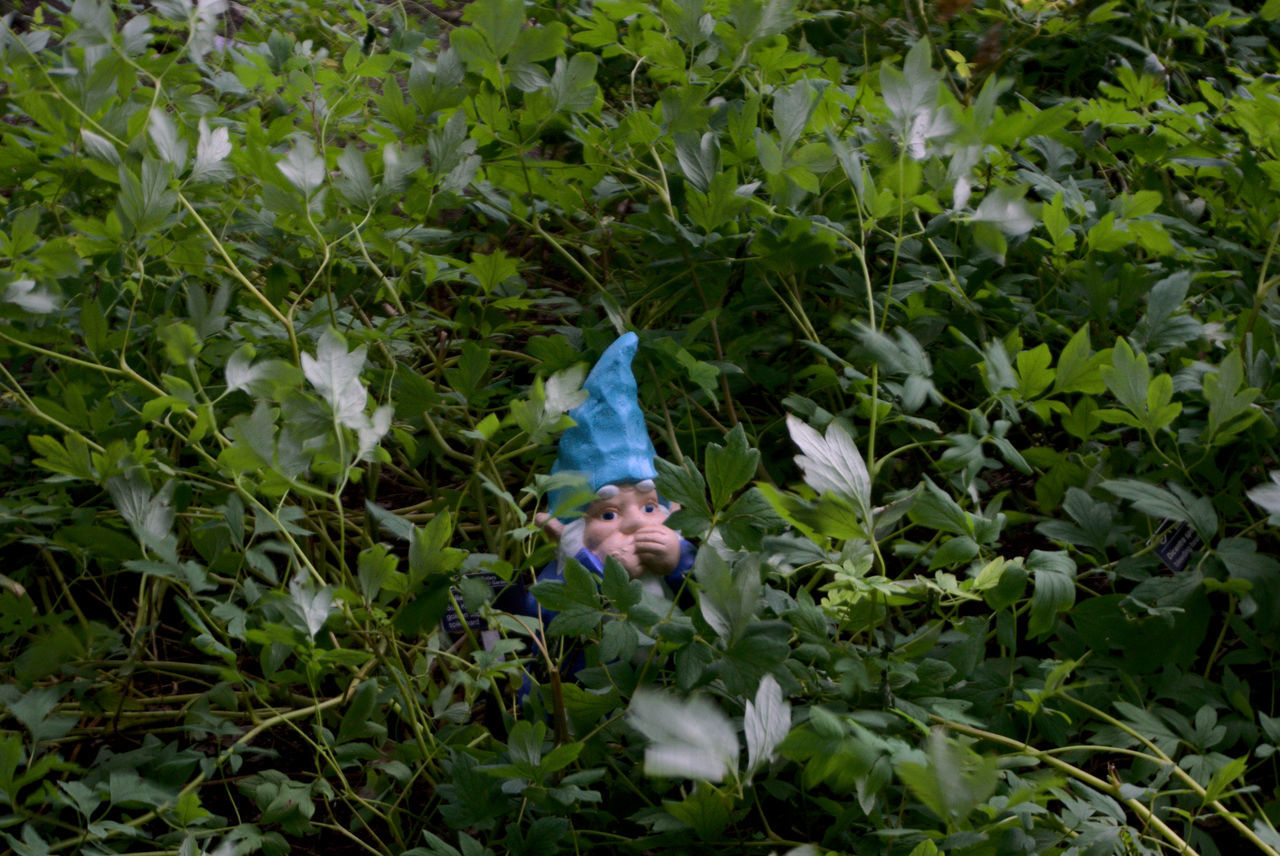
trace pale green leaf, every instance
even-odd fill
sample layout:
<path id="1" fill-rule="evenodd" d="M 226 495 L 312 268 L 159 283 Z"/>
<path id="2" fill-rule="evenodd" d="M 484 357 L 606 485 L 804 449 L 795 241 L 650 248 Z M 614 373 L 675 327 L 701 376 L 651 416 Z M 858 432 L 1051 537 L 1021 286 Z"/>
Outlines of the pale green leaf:
<path id="1" fill-rule="evenodd" d="M 176 174 L 185 169 L 188 157 L 188 144 L 181 136 L 171 116 L 160 107 L 153 107 L 149 115 L 148 133 L 155 145 L 162 159 L 170 163 Z"/>
<path id="2" fill-rule="evenodd" d="M 686 778 L 719 783 L 737 770 L 739 745 L 736 732 L 730 720 L 711 702 L 699 696 L 681 700 L 657 691 L 642 687 L 633 698 L 627 718 L 629 723 L 646 737 L 649 743 L 645 750 L 644 771 L 647 776 Z"/>
<path id="3" fill-rule="evenodd" d="M 320 631 L 331 614 L 336 611 L 333 591 L 329 586 L 315 587 L 307 577 L 300 571 L 294 575 L 289 587 L 290 599 L 303 620 L 303 626 L 312 638 Z"/>
<path id="4" fill-rule="evenodd" d="M 362 152 L 356 145 L 349 145 L 338 158 L 337 164 L 341 177 L 335 181 L 336 190 L 351 204 L 364 210 L 372 206 L 374 199 L 373 183 Z"/>
<path id="5" fill-rule="evenodd" d="M 772 760 L 776 749 L 790 731 L 791 721 L 791 705 L 785 700 L 780 686 L 773 676 L 766 674 L 758 687 L 754 700 L 747 700 L 745 704 L 744 726 L 748 756 L 747 774 L 748 778 L 763 765 Z"/>
<path id="6" fill-rule="evenodd" d="M 47 314 L 57 310 L 60 301 L 54 293 L 44 288 L 38 286 L 34 280 L 23 278 L 9 283 L 6 287 L 2 298 L 3 302 L 12 304 L 29 313 L 36 314 Z"/>
<path id="7" fill-rule="evenodd" d="M 228 128 L 224 126 L 211 129 L 206 119 L 202 117 L 199 122 L 195 161 L 189 176 L 189 181 L 219 181 L 228 178 L 234 174 L 234 170 L 226 160 L 232 151 Z"/>
<path id="8" fill-rule="evenodd" d="M 327 329 L 317 344 L 316 356 L 303 353 L 301 360 L 304 375 L 324 400 L 329 403 L 338 422 L 350 428 L 357 429 L 365 425 L 364 412 L 367 400 L 367 391 L 359 376 L 365 362 L 366 349 L 363 345 L 348 353 L 343 337 L 332 329 Z"/>
<path id="9" fill-rule="evenodd" d="M 298 135 L 291 150 L 277 165 L 289 182 L 308 197 L 323 184 L 326 174 L 324 161 L 317 152 L 314 141 L 304 135 Z"/>
<path id="10" fill-rule="evenodd" d="M 850 436 L 838 423 L 832 422 L 824 436 L 794 416 L 787 415 L 787 426 L 792 439 L 803 453 L 794 458 L 804 473 L 805 482 L 819 494 L 829 492 L 854 501 L 861 508 L 869 508 L 871 493 L 870 477 L 864 460 Z"/>

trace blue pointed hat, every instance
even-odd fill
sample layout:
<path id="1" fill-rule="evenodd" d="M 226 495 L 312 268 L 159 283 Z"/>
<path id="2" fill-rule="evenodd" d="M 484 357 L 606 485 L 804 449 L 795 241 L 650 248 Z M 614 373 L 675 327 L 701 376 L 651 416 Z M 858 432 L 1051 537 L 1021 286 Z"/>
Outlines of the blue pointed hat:
<path id="1" fill-rule="evenodd" d="M 560 436 L 557 459 L 552 468 L 552 474 L 571 471 L 584 474 L 593 491 L 612 483 L 631 483 L 656 477 L 657 472 L 653 463 L 656 453 L 639 406 L 637 385 L 630 365 L 638 349 L 638 337 L 633 331 L 619 338 L 604 352 L 587 377 L 583 387 L 589 394 L 588 400 L 568 413 L 576 424 Z M 554 510 L 570 491 L 562 488 L 552 491 L 548 498 Z"/>

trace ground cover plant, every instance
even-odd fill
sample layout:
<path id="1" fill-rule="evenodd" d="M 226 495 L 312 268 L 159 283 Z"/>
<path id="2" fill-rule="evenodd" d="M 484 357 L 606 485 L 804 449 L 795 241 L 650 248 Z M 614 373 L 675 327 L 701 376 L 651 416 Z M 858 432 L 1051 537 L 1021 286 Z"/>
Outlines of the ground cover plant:
<path id="1" fill-rule="evenodd" d="M 1280 853 L 1276 655 L 1280 465 L 1276 452 L 1280 259 L 1280 3 L 943 0 L 838 4 L 745 0 L 393 3 L 80 0 L 20 6 L 0 26 L 0 650 L 0 836 L 14 854 L 774 852 L 884 854 Z M 616 568 L 531 586 L 554 550 L 532 523 L 586 366 L 624 330 L 640 333 L 637 379 L 661 457 L 660 490 L 683 507 L 671 521 L 702 546 L 688 584 L 672 603 L 649 599 Z M 544 631 L 502 608 L 504 587 L 526 586 L 556 617 Z"/>

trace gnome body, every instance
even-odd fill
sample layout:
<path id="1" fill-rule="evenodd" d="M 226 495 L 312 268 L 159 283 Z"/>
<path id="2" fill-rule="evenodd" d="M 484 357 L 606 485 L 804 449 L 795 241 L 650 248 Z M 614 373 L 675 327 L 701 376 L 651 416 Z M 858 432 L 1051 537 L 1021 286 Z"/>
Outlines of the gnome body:
<path id="1" fill-rule="evenodd" d="M 677 590 L 694 561 L 695 546 L 664 523 L 671 510 L 660 500 L 653 481 L 657 474 L 654 462 L 655 452 L 639 408 L 637 386 L 630 367 L 639 343 L 635 333 L 626 333 L 607 349 L 583 383 L 590 397 L 570 413 L 576 424 L 562 434 L 553 473 L 570 471 L 580 473 L 597 494 L 579 517 L 567 522 L 544 516 L 539 519 L 548 533 L 559 542 L 559 558 L 540 573 L 539 580 L 563 580 L 564 559 L 570 556 L 601 578 L 607 558 L 614 557 L 633 579 L 639 579 L 647 590 L 662 593 L 664 582 L 671 591 Z M 533 615 L 539 611 L 538 603 L 528 594 L 524 610 Z M 551 507 L 556 508 L 563 497 L 563 490 L 551 494 Z"/>

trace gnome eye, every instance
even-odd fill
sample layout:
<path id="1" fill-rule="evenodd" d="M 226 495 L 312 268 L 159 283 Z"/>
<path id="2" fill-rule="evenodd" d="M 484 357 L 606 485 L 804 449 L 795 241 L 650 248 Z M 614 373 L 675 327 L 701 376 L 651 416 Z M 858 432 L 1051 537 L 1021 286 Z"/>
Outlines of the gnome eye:
<path id="1" fill-rule="evenodd" d="M 649 514 L 656 512 L 657 506 L 653 503 L 646 503 L 644 507 L 644 512 Z"/>
<path id="2" fill-rule="evenodd" d="M 611 521 L 617 518 L 618 514 L 614 511 L 607 511 L 601 514 L 601 519 L 607 521 Z"/>

